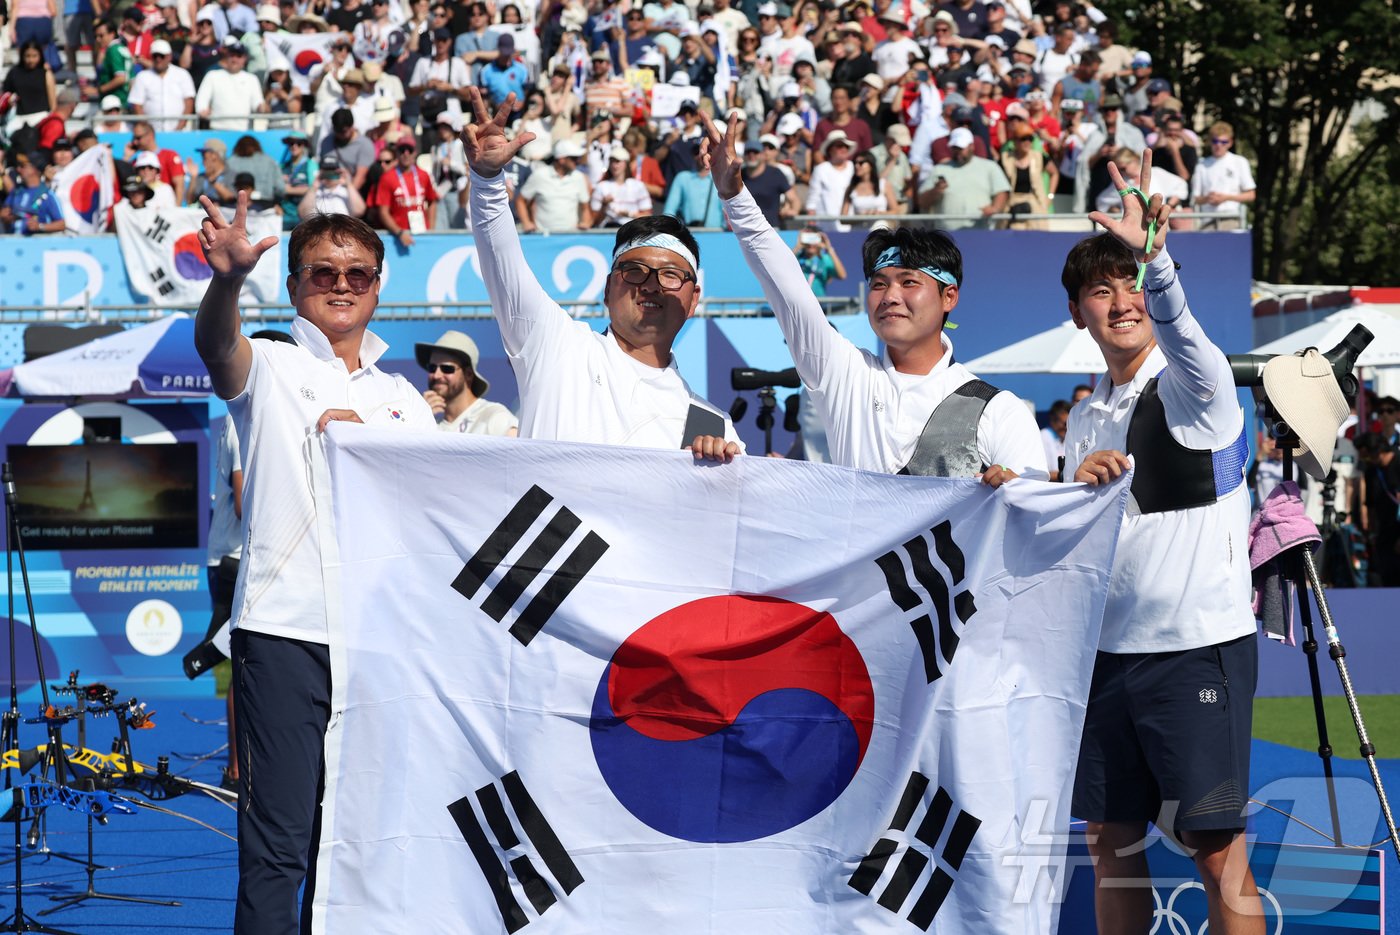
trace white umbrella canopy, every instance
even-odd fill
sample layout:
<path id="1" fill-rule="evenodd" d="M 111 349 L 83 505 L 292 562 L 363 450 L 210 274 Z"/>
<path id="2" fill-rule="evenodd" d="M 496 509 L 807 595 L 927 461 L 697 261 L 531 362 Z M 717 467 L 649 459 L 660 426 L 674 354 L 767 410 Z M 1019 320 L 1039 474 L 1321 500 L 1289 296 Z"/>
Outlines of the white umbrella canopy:
<path id="1" fill-rule="evenodd" d="M 1308 347 L 1314 347 L 1325 353 L 1334 347 L 1358 324 L 1365 326 L 1375 337 L 1359 357 L 1356 365 L 1363 367 L 1387 367 L 1400 366 L 1400 319 L 1382 310 L 1364 305 L 1339 311 L 1317 322 L 1255 348 L 1253 353 L 1264 355 L 1290 354 Z"/>
<path id="2" fill-rule="evenodd" d="M 210 394 L 209 374 L 195 351 L 193 341 L 193 319 L 179 311 L 163 319 L 85 343 L 14 367 L 12 371 L 0 376 L 0 385 L 7 376 L 11 382 L 6 388 L 12 394 L 29 398 L 101 397 L 138 398 L 201 396 Z"/>
<path id="3" fill-rule="evenodd" d="M 1072 321 L 1063 321 L 1057 326 L 963 364 L 976 374 L 1017 373 L 1082 374 L 1098 374 L 1106 371 L 1106 364 L 1102 354 L 1086 330 L 1077 328 Z"/>

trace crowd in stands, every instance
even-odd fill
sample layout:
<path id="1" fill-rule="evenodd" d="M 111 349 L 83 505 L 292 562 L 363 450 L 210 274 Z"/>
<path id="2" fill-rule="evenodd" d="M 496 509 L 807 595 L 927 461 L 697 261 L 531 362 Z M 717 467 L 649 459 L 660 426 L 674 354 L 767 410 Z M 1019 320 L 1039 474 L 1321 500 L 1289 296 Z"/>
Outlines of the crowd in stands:
<path id="1" fill-rule="evenodd" d="M 63 231 L 52 191 L 55 173 L 109 131 L 141 134 L 115 154 L 124 196 L 149 204 L 190 203 L 204 194 L 227 206 L 242 188 L 291 226 L 309 210 L 360 215 L 408 245 L 417 231 L 464 228 L 467 174 L 458 135 L 469 114 L 466 89 L 476 85 L 495 108 L 513 99 L 513 132 L 536 135 L 508 172 L 522 231 L 558 232 L 617 225 L 642 213 L 669 212 L 700 228 L 722 225 L 717 194 L 696 158 L 703 120 L 738 120 L 749 186 L 772 223 L 833 229 L 872 224 L 858 217 L 937 213 L 942 227 L 1044 227 L 1050 213 L 1081 213 L 1117 200 L 1107 181 L 1110 159 L 1134 180 L 1141 150 L 1153 151 L 1152 189 L 1199 216 L 1182 226 L 1235 226 L 1255 192 L 1248 161 L 1233 152 L 1233 131 L 1220 121 L 1200 135 L 1149 54 L 1121 45 L 1117 26 L 1090 3 L 984 0 L 801 0 L 796 5 L 758 0 L 276 0 L 255 6 L 232 0 L 64 0 L 61 19 L 54 0 L 16 0 L 2 31 L 10 49 L 0 105 L 5 128 L 5 232 L 33 234 Z M 247 131 L 287 127 L 279 152 L 267 153 L 251 133 L 232 145 L 212 136 L 188 166 L 161 140 L 173 131 Z M 287 38 L 319 36 L 324 57 L 304 74 Z"/>

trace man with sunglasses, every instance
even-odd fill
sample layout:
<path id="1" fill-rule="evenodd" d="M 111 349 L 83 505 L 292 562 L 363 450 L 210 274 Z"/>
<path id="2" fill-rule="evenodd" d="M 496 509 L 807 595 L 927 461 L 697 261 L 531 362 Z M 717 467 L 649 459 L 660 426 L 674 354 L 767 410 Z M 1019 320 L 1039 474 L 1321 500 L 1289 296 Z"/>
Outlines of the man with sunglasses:
<path id="1" fill-rule="evenodd" d="M 428 375 L 428 389 L 422 394 L 438 422 L 439 430 L 465 434 L 508 436 L 518 436 L 518 420 L 504 405 L 484 399 L 490 384 L 476 369 L 481 355 L 476 344 L 468 335 L 456 330 L 447 330 L 435 343 L 415 343 L 415 357 Z"/>
<path id="2" fill-rule="evenodd" d="M 476 87 L 469 92 L 476 119 L 463 130 L 464 153 L 471 170 L 470 205 L 472 228 L 479 244 L 480 271 L 521 391 L 521 437 L 658 448 L 690 447 L 697 456 L 726 462 L 742 450 L 728 417 L 689 390 L 671 354 L 676 337 L 699 303 L 698 247 L 693 237 L 675 217 L 651 216 L 634 219 L 617 230 L 611 268 L 603 293 L 611 324 L 603 335 L 574 320 L 543 289 L 523 254 L 510 210 L 503 168 L 535 135 L 525 131 L 509 141 L 504 133 L 514 102 L 508 99 L 492 118 Z"/>
<path id="3" fill-rule="evenodd" d="M 402 139 L 392 148 L 397 161 L 392 169 L 383 172 L 376 189 L 374 201 L 378 208 L 380 222 L 384 229 L 406 249 L 414 244 L 414 236 L 435 228 L 438 194 L 430 176 L 416 164 L 416 147 L 411 139 Z"/>
<path id="4" fill-rule="evenodd" d="M 127 102 L 132 113 L 157 117 L 169 117 L 194 114 L 196 91 L 192 79 L 188 71 L 172 63 L 172 47 L 164 40 L 156 40 L 151 45 L 152 67 L 141 71 L 133 80 Z M 151 120 L 153 129 L 182 130 L 193 127 L 184 120 Z"/>
<path id="5" fill-rule="evenodd" d="M 298 315 L 290 327 L 295 345 L 248 339 L 240 334 L 239 292 L 264 253 L 279 243 L 274 236 L 250 244 L 247 232 L 248 195 L 240 193 L 234 217 L 228 221 L 212 201 L 201 199 L 207 215 L 199 235 L 212 275 L 195 322 L 195 344 L 219 396 L 226 400 L 243 451 L 243 554 L 231 621 L 239 776 L 239 883 L 234 922 L 236 935 L 289 935 L 309 930 L 324 740 L 330 709 L 330 673 L 325 593 L 313 495 L 306 468 L 306 447 L 330 421 L 354 421 L 406 430 L 434 431 L 435 423 L 427 403 L 406 378 L 377 368 L 388 347 L 367 328 L 378 301 L 384 246 L 378 235 L 364 222 L 340 215 L 316 215 L 302 222 L 289 236 L 287 292 Z M 304 880 L 307 886 L 299 926 L 297 897 Z"/>
<path id="6" fill-rule="evenodd" d="M 1048 477 L 1044 451 L 1034 418 L 1022 401 L 979 380 L 953 359 L 953 346 L 943 332 L 959 299 L 962 283 L 962 254 L 943 231 L 903 228 L 872 231 L 862 250 L 870 325 L 886 349 L 878 356 L 860 348 L 831 328 L 794 254 L 768 222 L 743 184 L 736 150 L 738 122 L 731 120 L 725 134 L 711 124 L 701 160 L 711 165 L 727 219 L 780 324 L 802 381 L 823 416 L 833 462 L 866 470 L 930 476 L 977 476 L 992 487 L 1018 476 Z"/>

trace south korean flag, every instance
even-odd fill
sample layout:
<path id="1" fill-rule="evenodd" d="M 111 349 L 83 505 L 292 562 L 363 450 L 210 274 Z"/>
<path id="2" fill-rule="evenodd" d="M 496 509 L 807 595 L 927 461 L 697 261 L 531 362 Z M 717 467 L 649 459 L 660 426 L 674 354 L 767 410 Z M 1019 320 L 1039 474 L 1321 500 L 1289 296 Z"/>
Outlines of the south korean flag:
<path id="1" fill-rule="evenodd" d="M 703 465 L 684 453 L 426 433 L 417 436 L 333 423 L 315 477 L 331 626 L 334 712 L 327 742 L 327 786 L 314 919 L 317 932 L 761 933 L 950 932 L 1023 934 L 1054 931 L 1071 781 L 1126 482 L 1098 489 L 1015 480 L 996 492 L 971 479 L 900 477 L 760 457 Z"/>

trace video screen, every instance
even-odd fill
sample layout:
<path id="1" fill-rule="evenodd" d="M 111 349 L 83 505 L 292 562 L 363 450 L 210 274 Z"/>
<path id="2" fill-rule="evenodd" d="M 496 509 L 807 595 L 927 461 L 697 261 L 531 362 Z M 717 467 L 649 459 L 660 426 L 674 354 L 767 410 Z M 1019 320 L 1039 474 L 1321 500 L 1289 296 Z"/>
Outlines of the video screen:
<path id="1" fill-rule="evenodd" d="M 198 547 L 200 491 L 197 444 L 191 443 L 166 444 L 88 444 L 53 446 L 7 446 L 16 488 L 17 514 L 26 550 L 69 550 L 137 548 L 189 548 Z"/>

